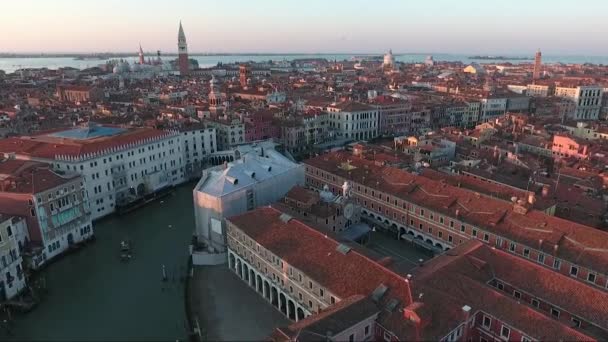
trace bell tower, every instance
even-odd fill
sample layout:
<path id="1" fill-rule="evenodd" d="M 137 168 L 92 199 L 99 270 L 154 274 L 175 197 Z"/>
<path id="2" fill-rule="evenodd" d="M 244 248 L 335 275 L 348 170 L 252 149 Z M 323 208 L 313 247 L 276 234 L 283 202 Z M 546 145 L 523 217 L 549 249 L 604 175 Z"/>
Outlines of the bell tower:
<path id="1" fill-rule="evenodd" d="M 189 67 L 188 52 L 186 38 L 182 25 L 181 20 L 179 25 L 178 40 L 178 68 L 181 75 L 187 75 L 189 71 Z"/>

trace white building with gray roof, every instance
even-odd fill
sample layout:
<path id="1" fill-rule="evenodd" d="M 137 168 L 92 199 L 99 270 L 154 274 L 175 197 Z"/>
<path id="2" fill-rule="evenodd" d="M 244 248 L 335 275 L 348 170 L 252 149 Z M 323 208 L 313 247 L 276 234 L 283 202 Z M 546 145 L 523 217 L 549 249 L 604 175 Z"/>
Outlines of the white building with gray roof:
<path id="1" fill-rule="evenodd" d="M 226 251 L 225 223 L 224 218 L 244 213 L 257 207 L 271 204 L 281 199 L 294 185 L 304 185 L 304 166 L 292 161 L 277 151 L 271 146 L 259 145 L 252 145 L 251 149 L 241 148 L 240 159 L 203 171 L 203 175 L 193 191 L 195 219 L 195 234 L 199 242 L 204 244 L 212 259 L 219 260 Z"/>

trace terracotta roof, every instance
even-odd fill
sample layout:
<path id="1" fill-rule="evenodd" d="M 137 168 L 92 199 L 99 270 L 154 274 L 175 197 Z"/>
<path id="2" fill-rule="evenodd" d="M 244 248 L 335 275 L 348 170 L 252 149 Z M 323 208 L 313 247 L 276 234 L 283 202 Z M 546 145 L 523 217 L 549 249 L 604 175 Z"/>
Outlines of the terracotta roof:
<path id="1" fill-rule="evenodd" d="M 535 248 L 542 242 L 541 249 L 548 253 L 603 274 L 608 274 L 608 233 L 593 228 L 552 216 L 536 210 L 530 210 L 524 215 L 514 211 L 513 204 L 479 195 L 474 192 L 388 166 L 379 166 L 372 162 L 358 158 L 346 152 L 340 151 L 308 159 L 304 163 L 321 169 L 363 185 L 380 190 L 412 203 L 420 203 L 427 208 L 455 219 L 481 228 L 513 241 Z M 348 160 L 353 167 L 348 170 L 339 167 Z"/>
<path id="2" fill-rule="evenodd" d="M 281 220 L 279 210 L 269 207 L 264 207 L 227 219 L 258 243 L 268 249 L 287 263 L 298 269 L 340 298 L 346 298 L 355 295 L 369 295 L 381 284 L 386 285 L 389 289 L 386 296 L 399 297 L 402 303 L 408 303 L 409 286 L 404 278 L 355 250 L 351 250 L 345 254 L 337 250 L 340 243 L 303 223 L 296 219 L 292 219 L 286 223 Z"/>
<path id="3" fill-rule="evenodd" d="M 175 133 L 149 128 L 132 128 L 123 133 L 110 136 L 105 136 L 83 140 L 56 137 L 49 134 L 34 135 L 34 136 L 13 137 L 0 140 L 0 153 L 13 153 L 33 157 L 49 159 L 55 159 L 56 156 L 85 157 L 91 154 L 106 153 L 106 151 L 113 149 L 121 149 L 128 145 L 137 144 L 142 144 L 152 140 L 168 137 Z"/>
<path id="4" fill-rule="evenodd" d="M 7 160 L 0 163 L 0 191 L 6 192 L 17 193 L 35 194 L 41 192 L 60 186 L 79 177 L 77 174 L 61 175 L 51 170 L 47 164 L 22 160 Z"/>
<path id="5" fill-rule="evenodd" d="M 424 304 L 418 312 L 422 319 L 430 320 L 422 336 L 424 340 L 437 340 L 459 325 L 458 317 L 462 317 L 462 306 L 470 305 L 472 314 L 481 311 L 496 318 L 536 340 L 543 341 L 581 341 L 590 340 L 589 336 L 573 329 L 541 312 L 518 302 L 515 298 L 509 296 L 487 284 L 494 276 L 494 272 L 501 267 L 498 263 L 512 262 L 508 267 L 520 273 L 514 277 L 523 278 L 530 275 L 518 270 L 518 266 L 535 267 L 530 262 L 513 257 L 504 259 L 502 257 L 509 257 L 506 253 L 495 250 L 478 241 L 470 241 L 430 261 L 413 273 L 412 288 L 414 294 L 425 293 L 422 300 Z M 531 282 L 541 285 L 535 280 Z"/>

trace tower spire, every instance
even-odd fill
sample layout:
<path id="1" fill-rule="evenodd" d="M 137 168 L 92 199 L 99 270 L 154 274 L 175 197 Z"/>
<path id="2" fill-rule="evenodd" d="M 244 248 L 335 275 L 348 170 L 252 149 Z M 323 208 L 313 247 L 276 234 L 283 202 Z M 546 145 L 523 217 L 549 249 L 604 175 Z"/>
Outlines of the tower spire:
<path id="1" fill-rule="evenodd" d="M 180 19 L 178 34 L 178 68 L 181 75 L 186 75 L 189 70 L 189 62 L 187 46 L 186 37 L 183 28 L 181 20 Z"/>
<path id="2" fill-rule="evenodd" d="M 144 55 L 143 50 L 140 42 L 139 45 L 139 64 L 144 64 L 145 60 L 144 62 Z"/>

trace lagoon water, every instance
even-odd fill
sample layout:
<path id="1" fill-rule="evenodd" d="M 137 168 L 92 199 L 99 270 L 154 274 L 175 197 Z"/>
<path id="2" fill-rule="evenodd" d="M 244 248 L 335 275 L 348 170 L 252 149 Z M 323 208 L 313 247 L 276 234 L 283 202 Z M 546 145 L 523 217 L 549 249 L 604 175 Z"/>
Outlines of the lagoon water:
<path id="1" fill-rule="evenodd" d="M 72 67 L 80 69 L 97 66 L 104 63 L 108 60 L 91 59 L 79 60 L 69 57 L 44 57 L 12 58 L 0 57 L 0 70 L 10 73 L 21 68 L 43 68 L 56 69 L 62 67 Z M 269 55 L 228 55 L 195 55 L 191 57 L 198 61 L 200 67 L 207 67 L 214 66 L 220 63 L 249 62 L 249 61 L 258 62 L 272 60 L 277 61 L 292 60 L 302 58 L 324 58 L 330 60 L 350 60 L 355 54 L 300 54 L 279 55 L 275 54 Z M 543 63 L 579 63 L 608 64 L 608 56 L 549 56 L 543 56 Z M 435 61 L 460 61 L 466 64 L 474 62 L 485 63 L 507 62 L 516 63 L 530 63 L 532 60 L 519 60 L 515 59 L 495 60 L 482 60 L 470 59 L 468 55 L 452 54 L 433 54 Z M 428 54 L 395 54 L 396 61 L 411 63 L 423 62 Z M 125 58 L 130 61 L 136 61 L 136 56 Z M 165 56 L 164 59 L 175 59 L 175 56 Z M 512 57 L 523 57 L 520 55 Z"/>

